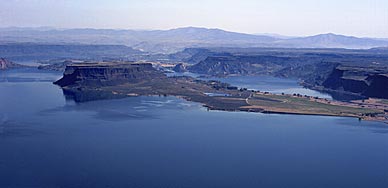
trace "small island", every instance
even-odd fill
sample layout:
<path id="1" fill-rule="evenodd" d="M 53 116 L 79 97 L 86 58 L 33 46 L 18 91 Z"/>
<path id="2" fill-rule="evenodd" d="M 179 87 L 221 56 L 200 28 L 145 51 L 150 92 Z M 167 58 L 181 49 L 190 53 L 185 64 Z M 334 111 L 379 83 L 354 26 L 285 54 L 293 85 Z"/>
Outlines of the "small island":
<path id="1" fill-rule="evenodd" d="M 77 102 L 84 102 L 93 100 L 110 99 L 120 98 L 134 96 L 176 96 L 191 101 L 201 103 L 210 110 L 239 111 L 270 113 L 339 116 L 344 117 L 355 117 L 360 119 L 387 122 L 387 116 L 388 103 L 367 100 L 346 102 L 334 101 L 296 94 L 292 95 L 284 94 L 274 94 L 234 87 L 229 84 L 216 81 L 206 81 L 188 77 L 169 77 L 160 71 L 154 69 L 150 63 L 108 62 L 102 62 L 98 63 L 83 63 L 67 65 L 63 78 L 53 83 L 61 86 L 65 95 L 72 98 Z"/>

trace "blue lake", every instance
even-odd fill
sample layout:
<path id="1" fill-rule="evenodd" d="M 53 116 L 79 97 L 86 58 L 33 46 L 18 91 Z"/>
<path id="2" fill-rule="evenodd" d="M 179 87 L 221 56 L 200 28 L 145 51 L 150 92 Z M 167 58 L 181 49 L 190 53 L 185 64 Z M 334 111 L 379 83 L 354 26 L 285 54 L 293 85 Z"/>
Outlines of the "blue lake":
<path id="1" fill-rule="evenodd" d="M 255 187 L 278 188 L 282 187 L 315 188 L 362 188 L 366 187 L 381 188 L 388 188 L 388 126 L 382 123 L 362 121 L 352 118 L 292 115 L 261 114 L 257 113 L 210 111 L 198 104 L 171 97 L 133 97 L 116 100 L 105 100 L 82 103 L 66 100 L 60 88 L 50 83 L 62 76 L 55 72 L 41 71 L 30 69 L 0 72 L 0 187 L 70 187 L 109 187 L 154 188 L 164 187 L 188 188 L 241 187 L 246 188 Z M 298 87 L 293 84 L 279 83 L 274 90 L 285 90 Z M 277 84 L 270 81 L 259 81 L 261 88 L 270 88 Z"/>
<path id="2" fill-rule="evenodd" d="M 277 94 L 285 93 L 286 94 L 298 94 L 311 96 L 323 98 L 332 99 L 332 97 L 328 94 L 309 89 L 303 87 L 299 85 L 299 81 L 294 79 L 290 79 L 280 78 L 269 76 L 243 76 L 221 77 L 202 77 L 198 74 L 187 72 L 182 73 L 168 73 L 167 76 L 188 76 L 195 77 L 199 79 L 210 80 L 216 80 L 228 83 L 234 86 L 241 88 L 246 88 L 252 90 L 256 90 L 274 93 Z"/>

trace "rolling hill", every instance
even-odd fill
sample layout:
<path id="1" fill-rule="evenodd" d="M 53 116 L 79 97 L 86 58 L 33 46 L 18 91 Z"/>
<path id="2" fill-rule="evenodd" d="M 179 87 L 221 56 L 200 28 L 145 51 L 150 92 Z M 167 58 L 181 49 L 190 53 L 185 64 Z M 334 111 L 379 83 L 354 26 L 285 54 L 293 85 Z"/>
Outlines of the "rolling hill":
<path id="1" fill-rule="evenodd" d="M 153 53 L 173 53 L 187 48 L 196 47 L 271 47 L 294 48 L 338 48 L 361 49 L 381 47 L 388 47 L 388 40 L 384 39 L 359 38 L 350 36 L 331 34 L 322 34 L 314 36 L 292 38 L 263 35 L 258 35 L 241 33 L 226 31 L 219 29 L 212 29 L 192 27 L 181 28 L 166 30 L 125 30 L 103 29 L 64 29 L 42 28 L 4 28 L 0 29 L 0 43 L 4 44 L 9 43 L 24 43 L 28 42 L 32 43 L 55 44 L 76 44 L 99 45 L 125 45 L 141 51 Z"/>

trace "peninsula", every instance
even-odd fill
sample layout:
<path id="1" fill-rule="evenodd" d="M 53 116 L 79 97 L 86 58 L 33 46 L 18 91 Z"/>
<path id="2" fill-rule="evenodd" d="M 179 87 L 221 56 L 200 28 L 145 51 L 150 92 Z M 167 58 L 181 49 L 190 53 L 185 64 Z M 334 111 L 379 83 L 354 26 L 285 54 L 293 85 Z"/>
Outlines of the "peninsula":
<path id="1" fill-rule="evenodd" d="M 334 101 L 296 94 L 292 95 L 283 94 L 279 95 L 239 88 L 217 81 L 209 81 L 199 80 L 189 77 L 168 77 L 163 73 L 153 68 L 151 63 L 103 62 L 101 63 L 89 63 L 73 64 L 67 65 L 63 78 L 53 83 L 61 86 L 65 95 L 72 98 L 77 102 L 84 102 L 94 100 L 120 98 L 132 96 L 176 96 L 190 101 L 202 103 L 206 107 L 211 110 L 238 111 L 297 114 L 354 117 L 367 120 L 374 120 L 387 122 L 387 114 L 384 109 L 388 109 L 388 104 L 381 106 L 382 102 L 375 105 L 369 101 L 367 105 L 365 101 L 351 102 L 344 102 Z"/>

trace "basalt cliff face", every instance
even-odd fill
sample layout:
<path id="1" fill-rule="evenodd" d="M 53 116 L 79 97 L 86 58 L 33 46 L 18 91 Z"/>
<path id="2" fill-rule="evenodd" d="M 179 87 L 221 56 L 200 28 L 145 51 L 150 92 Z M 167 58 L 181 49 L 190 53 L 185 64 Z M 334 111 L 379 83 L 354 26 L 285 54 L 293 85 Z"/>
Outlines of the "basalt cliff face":
<path id="1" fill-rule="evenodd" d="M 388 74 L 382 74 L 380 75 L 372 75 L 367 78 L 367 79 L 370 83 L 368 89 L 362 93 L 364 94 L 364 95 L 372 97 L 383 98 L 388 99 Z"/>
<path id="2" fill-rule="evenodd" d="M 83 64 L 76 64 L 68 65 L 66 69 L 62 78 L 54 83 L 62 87 L 71 86 L 85 86 L 93 87 L 110 86 L 123 84 L 128 83 L 134 83 L 153 80 L 154 79 L 161 79 L 167 77 L 162 73 L 153 68 L 151 64 L 143 63 L 85 63 Z"/>
<path id="3" fill-rule="evenodd" d="M 339 66 L 334 69 L 327 79 L 323 82 L 322 86 L 329 89 L 340 91 L 348 92 L 368 97 L 388 98 L 388 76 L 385 69 L 377 69 L 354 67 Z"/>
<path id="4" fill-rule="evenodd" d="M 271 74 L 279 70 L 283 67 L 282 63 L 289 61 L 289 58 L 285 57 L 261 56 L 234 56 L 230 55 L 226 56 L 208 56 L 204 61 L 187 68 L 192 72 L 213 75 L 217 76 L 240 75 L 263 74 Z"/>

